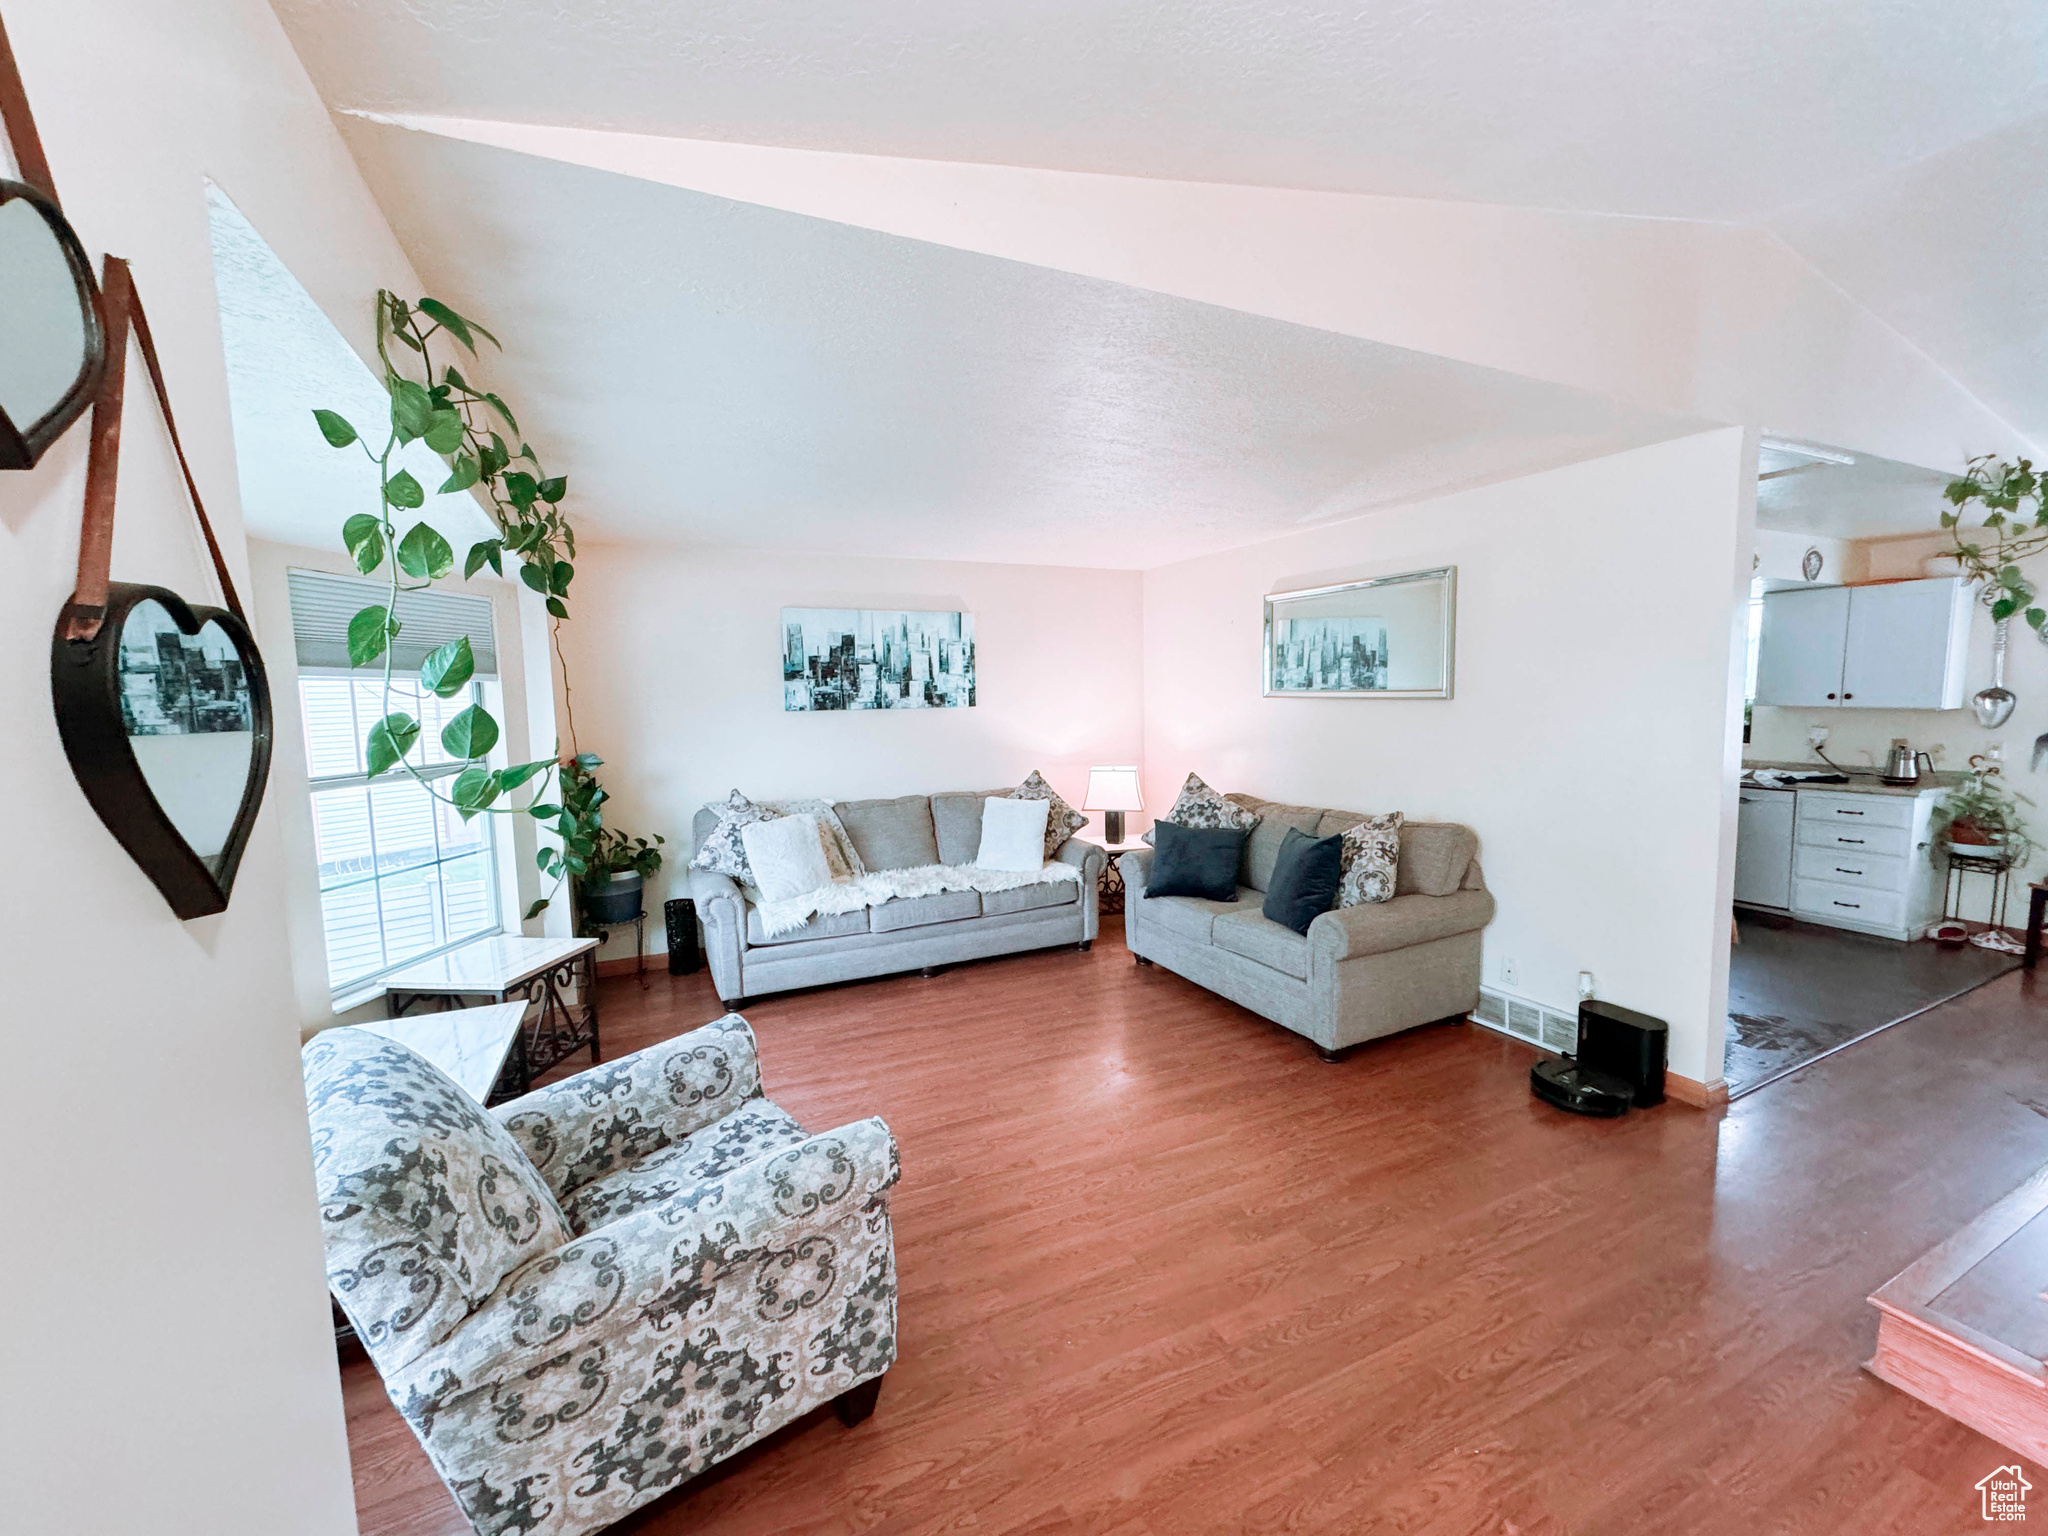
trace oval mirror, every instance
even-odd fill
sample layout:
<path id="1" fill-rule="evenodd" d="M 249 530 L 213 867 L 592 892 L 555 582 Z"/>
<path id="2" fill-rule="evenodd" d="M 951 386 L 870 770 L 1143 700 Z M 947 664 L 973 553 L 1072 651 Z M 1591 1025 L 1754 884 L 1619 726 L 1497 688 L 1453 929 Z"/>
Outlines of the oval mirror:
<path id="1" fill-rule="evenodd" d="M 0 180 L 0 293 L 6 296 L 0 307 L 0 469 L 28 469 L 93 402 L 105 364 L 105 339 L 90 264 L 74 232 L 57 206 L 37 190 L 22 183 Z"/>

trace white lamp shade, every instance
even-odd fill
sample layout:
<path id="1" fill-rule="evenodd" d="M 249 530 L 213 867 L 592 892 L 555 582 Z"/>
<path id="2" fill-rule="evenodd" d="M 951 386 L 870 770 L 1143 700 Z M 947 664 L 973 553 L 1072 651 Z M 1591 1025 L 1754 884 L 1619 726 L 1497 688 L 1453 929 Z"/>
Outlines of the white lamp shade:
<path id="1" fill-rule="evenodd" d="M 1135 811 L 1144 809 L 1136 766 L 1091 767 L 1083 809 L 1090 811 Z"/>

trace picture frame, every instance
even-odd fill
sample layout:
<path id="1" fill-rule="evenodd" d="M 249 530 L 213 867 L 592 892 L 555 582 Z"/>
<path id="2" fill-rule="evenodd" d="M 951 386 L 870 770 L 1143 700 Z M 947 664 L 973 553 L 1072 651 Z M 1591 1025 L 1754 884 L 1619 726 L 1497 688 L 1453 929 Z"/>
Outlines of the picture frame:
<path id="1" fill-rule="evenodd" d="M 1267 594 L 1263 601 L 1262 696 L 1304 698 L 1451 699 L 1454 691 L 1456 566 L 1446 566 Z"/>

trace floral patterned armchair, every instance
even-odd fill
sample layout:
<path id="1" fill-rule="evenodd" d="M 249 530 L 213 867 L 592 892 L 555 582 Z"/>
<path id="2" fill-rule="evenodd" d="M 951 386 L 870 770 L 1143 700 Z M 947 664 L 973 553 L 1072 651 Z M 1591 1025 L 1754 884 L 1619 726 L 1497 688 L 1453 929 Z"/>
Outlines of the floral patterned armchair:
<path id="1" fill-rule="evenodd" d="M 896 1277 L 887 1195 L 899 1172 L 887 1124 L 870 1118 L 815 1137 L 762 1095 L 754 1037 L 743 1017 L 727 1018 L 487 1111 L 423 1058 L 397 1043 L 346 1026 L 322 1032 L 302 1052 L 330 1285 L 398 1406 L 477 1532 L 571 1536 L 601 1528 L 812 1409 L 833 1400 L 847 1424 L 865 1417 L 895 1356 Z"/>

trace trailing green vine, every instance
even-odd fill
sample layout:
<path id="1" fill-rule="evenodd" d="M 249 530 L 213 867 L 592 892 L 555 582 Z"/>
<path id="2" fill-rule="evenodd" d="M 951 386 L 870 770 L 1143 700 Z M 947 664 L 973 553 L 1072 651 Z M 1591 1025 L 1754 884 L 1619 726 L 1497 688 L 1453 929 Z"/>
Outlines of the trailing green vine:
<path id="1" fill-rule="evenodd" d="M 1941 526 L 1951 534 L 1954 557 L 1964 573 L 1985 583 L 1983 596 L 1996 622 L 2020 613 L 2030 628 L 2048 640 L 2048 610 L 2034 602 L 2038 590 L 2022 571 L 2019 562 L 2048 548 L 2048 474 L 2038 473 L 2026 457 L 2009 462 L 1989 454 L 1969 460 L 1964 474 L 1947 485 L 1944 495 L 1953 509 L 1941 513 Z M 1966 530 L 1962 518 L 1971 507 L 1982 510 L 1981 527 Z"/>
<path id="2" fill-rule="evenodd" d="M 351 516 L 342 527 L 343 542 L 361 574 L 387 573 L 386 600 L 357 611 L 348 625 L 348 652 L 355 668 L 382 661 L 383 713 L 368 735 L 365 766 L 369 777 L 400 769 L 467 820 L 481 813 L 524 814 L 553 827 L 562 845 L 537 849 L 536 863 L 557 885 L 524 913 L 529 919 L 546 908 L 562 882 L 618 867 L 653 874 L 661 857 L 643 838 L 634 843 L 603 826 L 600 808 L 607 796 L 593 775 L 603 761 L 591 752 L 492 769 L 487 760 L 502 736 L 497 720 L 479 703 L 464 708 L 442 727 L 440 746 L 461 765 L 444 796 L 412 760 L 423 726 L 409 711 L 393 708 L 391 642 L 403 631 L 397 608 L 401 594 L 425 589 L 454 571 L 454 552 L 442 535 L 422 519 L 400 535 L 396 514 L 422 508 L 427 492 L 412 474 L 390 462 L 399 448 L 418 440 L 447 460 L 450 472 L 435 494 L 480 490 L 498 534 L 472 544 L 463 563 L 464 580 L 488 567 L 502 577 L 507 555 L 518 561 L 518 579 L 544 599 L 560 657 L 559 623 L 568 618 L 576 550 L 574 529 L 559 507 L 567 491 L 566 476 L 548 477 L 503 398 L 472 385 L 452 363 L 437 366 L 433 340 L 446 335 L 475 357 L 478 337 L 499 348 L 492 333 L 432 297 L 410 304 L 382 289 L 377 297 L 377 349 L 390 402 L 390 425 L 381 451 L 373 451 L 349 421 L 331 410 L 313 412 L 324 439 L 337 450 L 358 445 L 380 473 L 380 510 Z M 420 667 L 421 684 L 440 698 L 452 698 L 472 681 L 476 661 L 467 635 L 431 651 Z M 553 774 L 560 799 L 544 798 Z M 515 791 L 529 792 L 524 806 L 511 803 Z"/>

